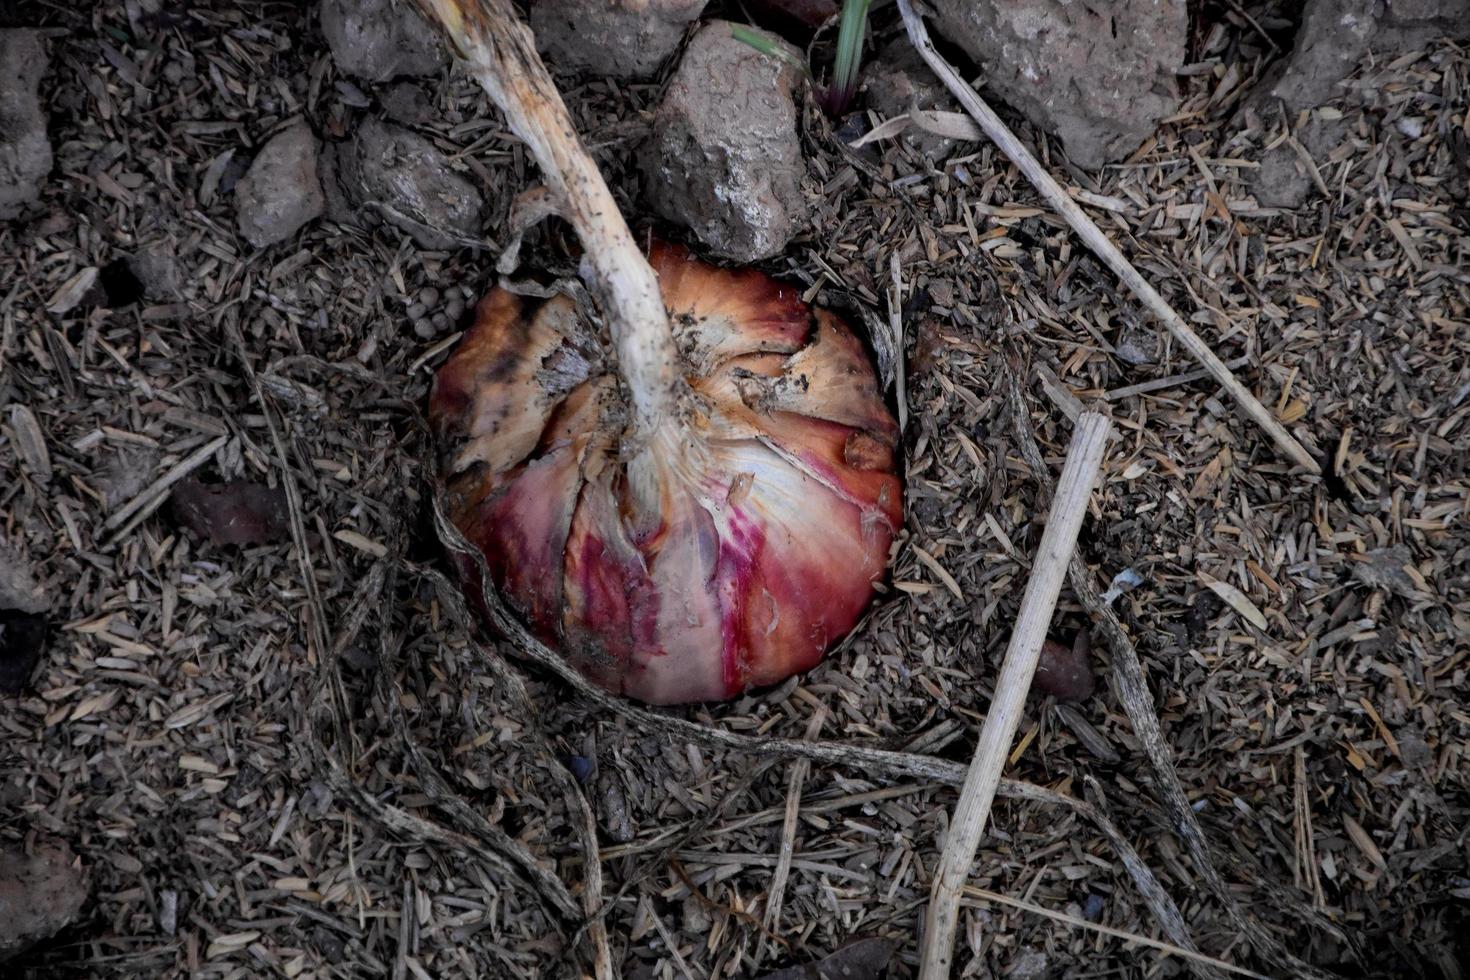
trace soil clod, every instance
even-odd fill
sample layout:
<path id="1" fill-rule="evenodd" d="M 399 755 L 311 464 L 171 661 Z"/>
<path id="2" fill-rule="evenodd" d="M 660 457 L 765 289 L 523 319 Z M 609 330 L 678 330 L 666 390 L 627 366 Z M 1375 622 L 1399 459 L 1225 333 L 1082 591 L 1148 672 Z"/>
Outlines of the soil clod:
<path id="1" fill-rule="evenodd" d="M 530 23 L 539 52 L 559 70 L 626 79 L 647 79 L 655 76 L 678 47 L 691 23 L 698 19 L 708 0 L 645 0 L 639 3 L 609 3 L 605 0 L 535 0 L 530 9 Z"/>
<path id="2" fill-rule="evenodd" d="M 89 894 L 90 882 L 81 862 L 65 842 L 51 838 L 44 838 L 27 849 L 13 844 L 0 847 L 0 963 L 10 959 L 59 932 L 75 921 Z"/>
<path id="3" fill-rule="evenodd" d="M 1105 4 L 1084 4 L 1058 0 L 933 0 L 938 31 L 986 68 L 985 85 L 1035 124 L 1058 136 L 1072 162 L 1092 170 L 1134 152 L 1159 122 L 1177 110 L 1180 100 L 1174 74 L 1185 64 L 1188 12 L 1185 0 L 1127 0 Z"/>
<path id="4" fill-rule="evenodd" d="M 690 229 L 713 254 L 737 262 L 751 262 L 775 255 L 806 225 L 808 210 L 799 185 L 806 174 L 796 127 L 797 113 L 794 97 L 801 76 L 789 62 L 764 55 L 733 36 L 729 22 L 715 20 L 701 28 L 688 45 L 656 113 L 652 136 L 642 152 L 645 198 L 665 218 Z M 786 47 L 795 58 L 796 50 L 772 35 L 769 42 Z"/>
<path id="5" fill-rule="evenodd" d="M 305 120 L 295 123 L 275 135 L 264 145 L 235 189 L 238 225 L 241 233 L 253 246 L 264 247 L 286 240 L 325 210 L 325 200 L 317 172 L 318 142 Z"/>
<path id="6" fill-rule="evenodd" d="M 42 35 L 33 29 L 0 29 L 0 130 L 0 221 L 21 215 L 38 201 L 44 181 L 52 168 L 52 147 L 47 134 L 46 117 L 39 95 L 39 85 L 49 61 Z"/>
<path id="7" fill-rule="evenodd" d="M 321 30 L 331 48 L 333 59 L 342 72 L 370 82 L 382 82 L 401 76 L 421 76 L 435 74 L 449 62 L 445 46 L 434 30 L 409 0 L 322 0 L 320 7 Z"/>

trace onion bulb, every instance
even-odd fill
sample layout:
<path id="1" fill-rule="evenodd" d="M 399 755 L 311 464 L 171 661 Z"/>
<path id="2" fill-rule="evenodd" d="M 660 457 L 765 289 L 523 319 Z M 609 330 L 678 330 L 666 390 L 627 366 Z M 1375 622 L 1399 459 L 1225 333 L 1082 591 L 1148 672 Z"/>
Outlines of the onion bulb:
<path id="1" fill-rule="evenodd" d="M 430 401 L 449 518 L 483 555 L 494 586 L 536 635 L 601 686 L 647 703 L 664 704 L 726 699 L 810 668 L 854 626 L 873 596 L 902 513 L 895 457 L 898 433 L 862 344 L 837 315 L 803 304 L 796 290 L 753 270 L 725 270 L 700 262 L 680 247 L 655 243 L 648 254 L 673 334 L 674 393 L 642 401 L 675 406 L 664 415 L 640 425 L 638 377 L 612 361 L 587 310 L 566 294 L 535 300 L 497 288 L 479 304 L 473 325 L 436 376 Z"/>

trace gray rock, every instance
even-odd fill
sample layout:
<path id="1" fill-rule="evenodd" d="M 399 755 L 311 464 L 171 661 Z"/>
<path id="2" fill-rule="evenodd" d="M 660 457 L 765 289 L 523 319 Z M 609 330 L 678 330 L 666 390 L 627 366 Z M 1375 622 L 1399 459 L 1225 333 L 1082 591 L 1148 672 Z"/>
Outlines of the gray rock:
<path id="1" fill-rule="evenodd" d="M 388 88 L 380 97 L 384 111 L 391 120 L 406 126 L 420 125 L 429 121 L 433 116 L 433 108 L 428 95 L 419 85 L 407 82 L 400 82 Z"/>
<path id="2" fill-rule="evenodd" d="M 1157 359 L 1159 340 L 1157 331 L 1129 316 L 1124 321 L 1119 337 L 1114 346 L 1115 352 L 1119 358 L 1132 365 L 1151 364 Z"/>
<path id="3" fill-rule="evenodd" d="M 1030 947 L 1025 947 L 1015 955 L 1005 969 L 1005 977 L 1009 980 L 1044 980 L 1049 970 L 1049 960 L 1044 952 Z"/>
<path id="4" fill-rule="evenodd" d="M 1275 69 L 1258 90 L 1268 98 L 1283 100 L 1289 112 L 1325 103 L 1337 95 L 1339 83 L 1357 68 L 1369 47 L 1369 39 L 1376 28 L 1383 5 L 1382 0 L 1308 0 L 1291 52 Z"/>
<path id="5" fill-rule="evenodd" d="M 48 609 L 50 602 L 44 590 L 37 582 L 31 565 L 23 560 L 18 550 L 0 537 L 0 609 L 12 609 L 33 614 L 45 613 Z"/>
<path id="6" fill-rule="evenodd" d="M 28 852 L 15 845 L 0 849 L 0 962 L 7 960 L 60 931 L 75 920 L 87 898 L 90 888 L 87 874 L 69 847 L 63 841 L 46 839 L 40 842 Z"/>
<path id="7" fill-rule="evenodd" d="M 321 0 L 321 26 L 338 68 L 344 72 L 367 81 L 380 82 L 400 76 L 420 76 L 434 74 L 449 62 L 448 48 L 434 27 L 430 25 L 409 0 Z"/>
<path id="8" fill-rule="evenodd" d="M 1303 161 L 1291 145 L 1284 141 L 1262 155 L 1259 167 L 1250 175 L 1250 184 L 1257 202 L 1263 206 L 1290 209 L 1300 208 L 1317 188 Z M 1349 135 L 1349 123 L 1344 118 L 1327 119 L 1314 113 L 1306 123 L 1297 130 L 1296 137 L 1321 171 L 1329 154 Z"/>
<path id="9" fill-rule="evenodd" d="M 1095 168 L 1130 154 L 1180 104 L 1174 73 L 1184 62 L 1188 19 L 1185 0 L 1118 0 L 1112 3 L 1080 3 L 1069 0 L 934 0 L 937 33 L 961 47 L 986 69 L 986 87 L 1042 128 L 1059 136 L 1069 158 L 1081 167 Z"/>
<path id="10" fill-rule="evenodd" d="M 1470 37 L 1470 0 L 1308 0 L 1293 48 L 1259 86 L 1254 101 L 1280 99 L 1292 113 L 1326 103 L 1339 94 L 1342 82 L 1363 64 L 1369 52 L 1396 53 L 1416 48 L 1438 36 Z"/>
<path id="11" fill-rule="evenodd" d="M 479 240 L 484 202 L 481 192 L 467 179 L 452 170 L 448 158 L 426 139 L 406 129 L 374 119 L 365 120 L 351 141 L 337 146 L 332 165 L 333 175 L 344 196 L 332 207 L 350 210 L 358 220 L 371 214 L 406 231 L 424 248 L 445 249 Z"/>
<path id="12" fill-rule="evenodd" d="M 806 174 L 796 127 L 797 112 L 793 94 L 800 77 L 792 64 L 762 54 L 732 36 L 728 21 L 712 21 L 693 37 L 656 113 L 652 135 L 641 151 L 646 198 L 657 214 L 691 229 L 715 254 L 744 264 L 778 254 L 807 220 L 807 206 L 799 185 Z"/>
<path id="13" fill-rule="evenodd" d="M 46 121 L 38 94 L 39 82 L 49 63 L 41 33 L 25 29 L 0 29 L 0 221 L 18 217 L 38 200 L 42 185 L 52 166 L 52 148 L 46 133 Z"/>
<path id="14" fill-rule="evenodd" d="M 1265 207 L 1293 210 L 1301 206 L 1311 194 L 1313 182 L 1295 152 L 1290 146 L 1283 143 L 1266 152 L 1261 159 L 1259 168 L 1251 175 L 1250 184 L 1257 203 Z"/>
<path id="15" fill-rule="evenodd" d="M 306 121 L 298 121 L 279 132 L 265 144 L 235 188 L 237 221 L 241 234 L 256 247 L 264 247 L 288 239 L 308 222 L 323 213 L 325 200 L 318 176 L 317 164 L 319 144 Z"/>
<path id="16" fill-rule="evenodd" d="M 560 69 L 628 79 L 643 79 L 655 76 L 677 48 L 689 25 L 698 18 L 708 0 L 646 0 L 642 3 L 610 3 L 606 0 L 537 0 L 530 9 L 530 23 L 538 48 L 550 65 Z"/>
<path id="17" fill-rule="evenodd" d="M 126 257 L 127 267 L 143 286 L 145 298 L 157 302 L 168 302 L 182 298 L 182 286 L 176 256 L 164 246 L 158 246 Z"/>
<path id="18" fill-rule="evenodd" d="M 865 68 L 867 105 L 884 118 L 896 117 L 916 107 L 921 110 L 959 111 L 958 104 L 906 38 L 900 38 L 890 43 L 876 55 Z M 914 125 L 899 137 L 906 143 L 930 158 L 941 159 L 953 152 L 960 141 L 923 131 Z"/>

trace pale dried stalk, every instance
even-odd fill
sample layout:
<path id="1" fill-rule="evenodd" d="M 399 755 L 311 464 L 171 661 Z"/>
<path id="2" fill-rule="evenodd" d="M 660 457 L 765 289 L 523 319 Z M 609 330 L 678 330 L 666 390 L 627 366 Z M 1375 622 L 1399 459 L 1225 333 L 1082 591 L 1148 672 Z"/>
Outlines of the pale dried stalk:
<path id="1" fill-rule="evenodd" d="M 1115 274 L 1228 393 L 1251 419 L 1263 428 L 1291 461 L 1313 475 L 1321 474 L 1319 464 L 1262 403 L 1235 377 L 1229 368 L 1191 328 L 1074 201 L 959 74 L 935 49 L 921 18 L 915 11 L 911 0 L 897 0 L 911 43 L 981 128 L 985 135 L 1010 159 L 1091 250 L 1111 268 Z"/>
<path id="2" fill-rule="evenodd" d="M 535 48 L 530 30 L 521 23 L 510 0 L 418 0 L 419 6 L 441 26 L 462 63 L 506 116 L 511 131 L 529 147 L 564 218 L 572 225 L 583 247 L 582 275 L 597 299 L 615 342 L 619 371 L 627 383 L 634 415 L 628 436 L 630 448 L 643 449 L 657 433 L 675 424 L 681 380 L 676 347 L 655 274 L 637 245 L 600 171 L 578 138 L 569 113 Z"/>
<path id="3" fill-rule="evenodd" d="M 1241 901 L 1217 869 L 1212 850 L 1174 764 L 1158 720 L 1158 714 L 1138 652 L 1111 606 L 1101 599 L 1085 561 L 1074 555 L 1069 573 L 1074 594 L 1091 618 L 1091 629 L 1098 631 L 1113 654 L 1113 687 L 1154 774 L 1154 785 L 1167 809 L 1166 823 L 1179 836 L 1207 891 L 1218 901 L 1246 942 L 1282 976 L 1326 980 L 1331 975 L 1300 960 L 1243 908 Z M 1007 380 L 1007 396 L 1014 417 L 1021 454 L 1044 485 L 1049 481 L 1018 384 L 1013 376 Z M 1319 928 L 1334 929 L 1325 920 L 1306 919 Z M 1187 937 L 1170 937 L 1180 946 L 1191 947 Z M 1101 786 L 1092 786 L 1098 798 L 1102 799 Z"/>
<path id="4" fill-rule="evenodd" d="M 1189 960 L 1195 967 L 1204 967 L 1212 976 L 1224 972 L 1260 980 L 1270 980 L 1264 975 L 1203 954 L 1197 951 L 1118 929 L 979 887 L 966 886 L 962 904 L 983 907 L 989 903 L 996 903 L 1034 914 L 1077 928 L 1091 931 L 1155 949 Z"/>
<path id="5" fill-rule="evenodd" d="M 1106 416 L 1086 411 L 1079 416 L 995 690 L 963 788 L 952 818 L 932 885 L 923 938 L 920 980 L 949 980 L 960 901 L 1022 713 L 1031 682 L 1105 450 L 1112 423 Z"/>

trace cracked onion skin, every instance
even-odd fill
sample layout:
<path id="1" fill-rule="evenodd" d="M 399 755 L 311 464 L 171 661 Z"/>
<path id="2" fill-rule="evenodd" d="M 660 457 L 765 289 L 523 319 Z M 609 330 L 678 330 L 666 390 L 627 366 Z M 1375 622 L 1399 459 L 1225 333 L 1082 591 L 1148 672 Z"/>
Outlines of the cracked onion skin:
<path id="1" fill-rule="evenodd" d="M 630 420 L 626 392 L 588 320 L 569 296 L 532 300 L 497 288 L 480 303 L 473 325 L 435 378 L 430 404 L 449 519 L 483 554 L 494 585 L 534 633 L 595 682 L 610 690 L 655 705 L 727 699 L 809 669 L 854 626 L 872 597 L 901 518 L 901 485 L 895 471 L 898 433 L 862 344 L 836 315 L 804 305 L 796 291 L 754 270 L 725 270 L 700 262 L 681 247 L 655 242 L 649 254 L 684 363 L 679 413 L 638 448 L 622 444 Z M 473 595 L 479 590 L 478 573 L 462 567 Z"/>

